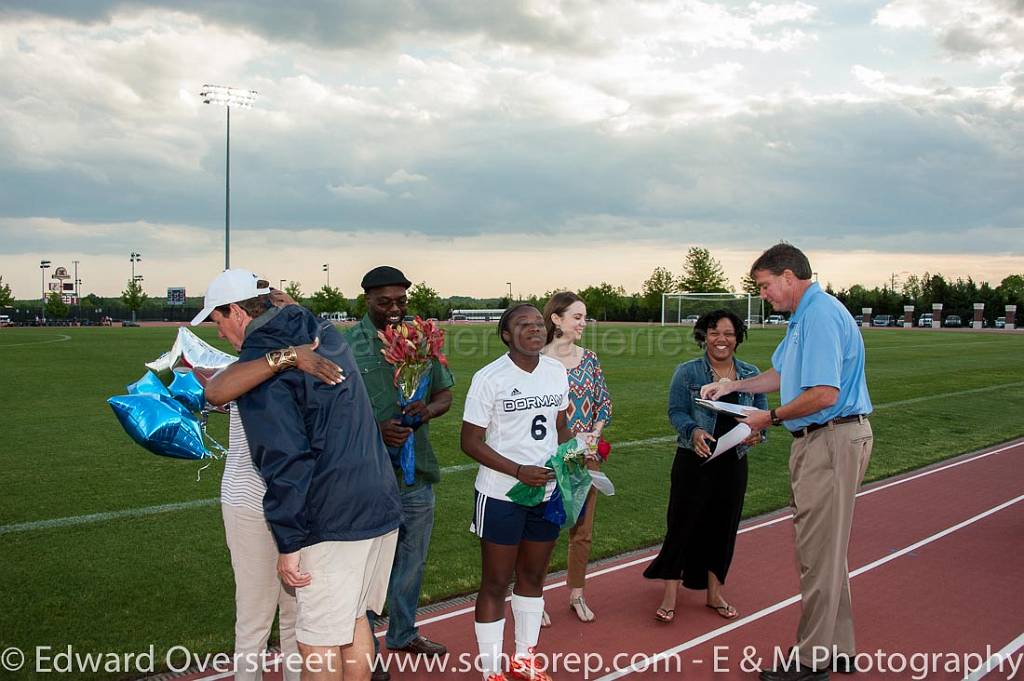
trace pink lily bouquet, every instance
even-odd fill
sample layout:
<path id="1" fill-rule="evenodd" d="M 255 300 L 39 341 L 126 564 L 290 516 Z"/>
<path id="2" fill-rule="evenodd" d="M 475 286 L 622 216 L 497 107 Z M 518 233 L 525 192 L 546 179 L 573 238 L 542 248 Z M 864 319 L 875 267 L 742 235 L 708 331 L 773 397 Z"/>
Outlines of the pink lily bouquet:
<path id="1" fill-rule="evenodd" d="M 443 366 L 448 367 L 447 359 L 442 351 L 444 343 L 444 332 L 433 322 L 423 320 L 418 316 L 411 322 L 389 327 L 377 333 L 384 344 L 382 352 L 386 361 L 394 367 L 394 385 L 400 389 L 405 399 L 410 400 L 424 375 L 429 375 L 430 363 L 431 359 L 437 359 Z"/>
<path id="2" fill-rule="evenodd" d="M 398 390 L 397 401 L 401 410 L 417 400 L 425 400 L 429 394 L 431 374 L 431 360 L 435 359 L 443 366 L 448 367 L 447 359 L 443 353 L 444 333 L 434 322 L 425 321 L 418 316 L 411 322 L 388 327 L 377 334 L 384 344 L 382 351 L 385 360 L 394 367 L 394 384 Z M 415 479 L 414 433 L 405 442 L 399 450 L 397 457 L 406 484 L 412 484 Z M 421 420 L 419 415 L 412 417 L 402 414 L 402 425 L 413 427 L 420 425 Z"/>

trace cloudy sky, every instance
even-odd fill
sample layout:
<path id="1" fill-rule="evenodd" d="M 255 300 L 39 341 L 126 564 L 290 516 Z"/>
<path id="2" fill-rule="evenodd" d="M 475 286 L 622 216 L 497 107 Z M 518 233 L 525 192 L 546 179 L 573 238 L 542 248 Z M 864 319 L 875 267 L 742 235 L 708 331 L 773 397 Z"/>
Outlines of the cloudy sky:
<path id="1" fill-rule="evenodd" d="M 272 279 L 299 280 L 307 294 L 324 283 L 323 263 L 331 264 L 331 283 L 354 297 L 362 272 L 380 263 L 394 264 L 445 294 L 501 295 L 509 280 L 522 294 L 608 281 L 636 291 L 657 264 L 679 271 L 687 246 L 706 246 L 736 280 L 756 253 L 782 238 L 807 249 L 822 280 L 841 286 L 929 270 L 993 281 L 1024 269 L 1024 0 L 848 0 L 825 2 L 598 1 L 318 0 L 289 5 L 275 0 L 64 0 L 4 0 L 0 22 L 0 272 L 19 298 L 39 295 L 41 258 L 69 267 L 77 259 L 84 292 L 113 295 L 130 276 L 129 252 L 143 253 L 139 269 L 152 296 L 182 284 L 195 296 L 223 266 L 225 110 L 198 97 L 205 82 L 258 90 L 255 108 L 231 111 L 232 265 L 249 267 Z"/>

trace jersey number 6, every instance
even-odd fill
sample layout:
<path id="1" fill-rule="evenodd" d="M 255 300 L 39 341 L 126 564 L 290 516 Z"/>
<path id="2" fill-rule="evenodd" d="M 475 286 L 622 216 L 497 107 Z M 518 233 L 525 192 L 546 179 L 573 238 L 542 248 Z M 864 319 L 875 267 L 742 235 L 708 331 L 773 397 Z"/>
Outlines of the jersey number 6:
<path id="1" fill-rule="evenodd" d="M 546 424 L 547 418 L 543 415 L 536 416 L 531 425 L 531 436 L 536 440 L 542 440 L 546 437 L 547 431 L 545 424 Z"/>

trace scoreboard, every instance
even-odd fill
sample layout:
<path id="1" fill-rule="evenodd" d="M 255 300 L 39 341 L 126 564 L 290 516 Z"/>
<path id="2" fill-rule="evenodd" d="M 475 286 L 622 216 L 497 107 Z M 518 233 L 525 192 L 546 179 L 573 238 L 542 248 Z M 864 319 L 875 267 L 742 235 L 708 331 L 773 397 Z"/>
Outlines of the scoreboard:
<path id="1" fill-rule="evenodd" d="M 186 291 L 185 287 L 168 287 L 167 292 L 167 305 L 185 305 L 186 301 Z"/>

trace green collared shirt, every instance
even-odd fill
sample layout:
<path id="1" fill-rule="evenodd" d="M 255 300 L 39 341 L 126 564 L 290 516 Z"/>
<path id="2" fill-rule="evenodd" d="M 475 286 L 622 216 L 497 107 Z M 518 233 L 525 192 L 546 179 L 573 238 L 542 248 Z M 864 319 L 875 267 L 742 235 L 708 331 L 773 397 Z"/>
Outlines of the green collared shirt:
<path id="1" fill-rule="evenodd" d="M 385 361 L 382 352 L 384 346 L 377 334 L 378 330 L 370 319 L 369 315 L 365 315 L 360 322 L 346 331 L 345 335 L 354 355 L 369 396 L 377 421 L 401 417 L 401 411 L 398 406 L 397 389 L 394 384 L 394 367 Z M 404 485 L 400 469 L 395 469 L 400 489 L 413 488 L 440 482 L 440 471 L 429 437 L 429 421 L 420 426 L 415 432 L 414 448 L 415 458 L 415 482 L 408 486 Z M 450 371 L 436 360 L 432 360 L 431 375 L 431 394 L 450 388 L 454 385 L 454 378 Z"/>

